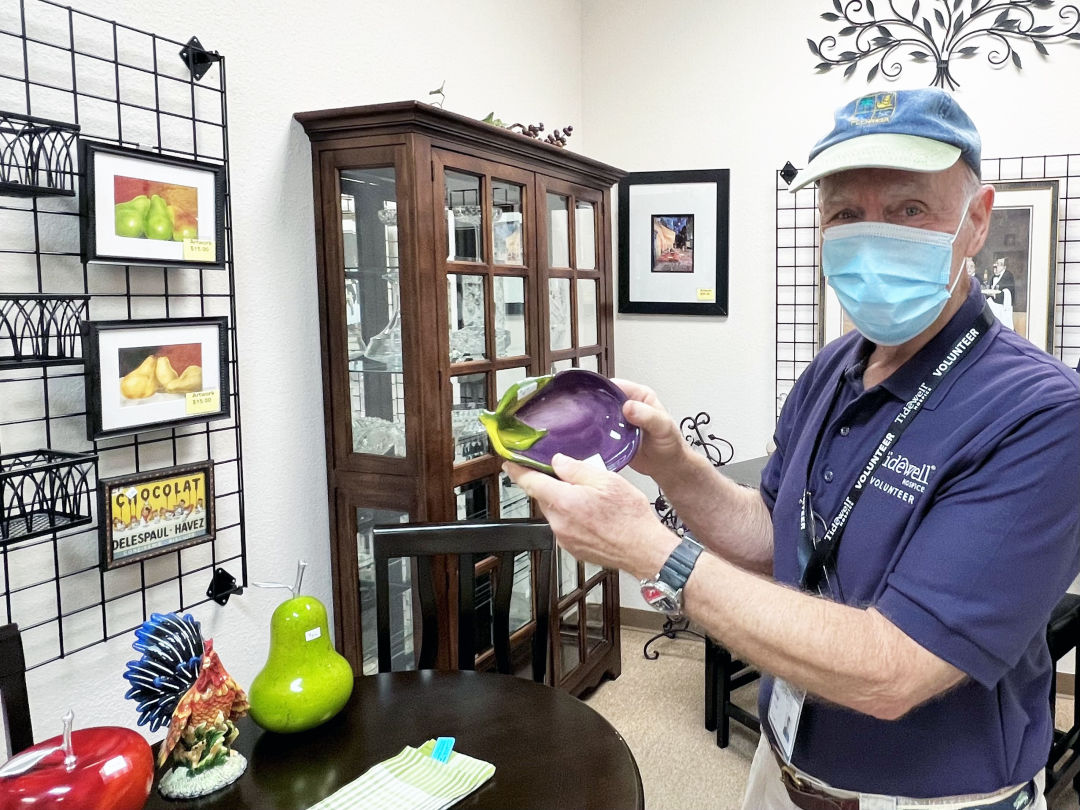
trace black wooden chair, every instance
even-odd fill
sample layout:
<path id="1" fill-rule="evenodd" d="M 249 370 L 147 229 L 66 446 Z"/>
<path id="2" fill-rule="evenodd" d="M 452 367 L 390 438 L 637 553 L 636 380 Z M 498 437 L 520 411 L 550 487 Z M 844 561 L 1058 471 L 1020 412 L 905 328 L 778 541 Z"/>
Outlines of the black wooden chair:
<path id="1" fill-rule="evenodd" d="M 1055 608 L 1047 628 L 1047 640 L 1051 656 L 1055 664 L 1052 670 L 1050 697 L 1051 716 L 1055 718 L 1057 688 L 1056 675 L 1056 662 L 1071 650 L 1080 648 L 1080 595 L 1066 594 Z M 1072 724 L 1068 730 L 1055 730 L 1046 769 L 1046 791 L 1050 790 L 1064 775 L 1080 757 L 1080 701 L 1076 700 L 1075 679 Z M 1080 794 L 1080 774 L 1073 778 L 1073 786 Z"/>
<path id="2" fill-rule="evenodd" d="M 510 613 L 516 557 L 523 552 L 531 552 L 533 564 L 531 662 L 532 679 L 539 683 L 547 682 L 550 604 L 554 545 L 554 537 L 548 523 L 534 520 L 509 520 L 488 522 L 422 523 L 378 527 L 373 530 L 373 553 L 375 573 L 376 622 L 379 672 L 392 670 L 390 559 L 413 558 L 416 562 L 415 592 L 420 602 L 421 640 L 417 669 L 434 669 L 438 657 L 439 619 L 436 596 L 434 558 L 444 556 L 458 558 L 457 660 L 459 670 L 475 669 L 478 636 L 488 639 L 488 627 L 481 627 L 477 615 L 491 613 L 490 638 L 497 672 L 515 675 L 511 646 Z M 481 576 L 479 586 L 475 565 L 491 556 L 498 559 L 489 576 Z M 452 592 L 447 581 L 445 592 Z"/>
<path id="3" fill-rule="evenodd" d="M 760 732 L 760 723 L 755 715 L 732 702 L 732 692 L 760 678 L 760 672 L 741 660 L 735 659 L 725 647 L 706 637 L 705 642 L 705 725 L 707 730 L 716 732 L 716 745 L 723 749 L 729 744 L 731 720 L 735 720 L 756 732 Z"/>
<path id="4" fill-rule="evenodd" d="M 33 744 L 33 735 L 25 675 L 25 661 L 22 641 L 16 624 L 0 625 L 0 704 L 3 710 L 7 748 L 10 756 L 19 753 Z"/>

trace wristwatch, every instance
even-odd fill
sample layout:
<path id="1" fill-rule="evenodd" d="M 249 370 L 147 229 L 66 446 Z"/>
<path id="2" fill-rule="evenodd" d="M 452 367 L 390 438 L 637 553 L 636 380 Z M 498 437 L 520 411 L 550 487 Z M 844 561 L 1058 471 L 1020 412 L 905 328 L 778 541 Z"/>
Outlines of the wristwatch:
<path id="1" fill-rule="evenodd" d="M 675 548 L 655 578 L 640 580 L 641 593 L 645 601 L 653 608 L 669 616 L 678 617 L 683 615 L 683 589 L 699 557 L 703 550 L 703 546 L 688 536 L 684 536 L 680 545 Z"/>

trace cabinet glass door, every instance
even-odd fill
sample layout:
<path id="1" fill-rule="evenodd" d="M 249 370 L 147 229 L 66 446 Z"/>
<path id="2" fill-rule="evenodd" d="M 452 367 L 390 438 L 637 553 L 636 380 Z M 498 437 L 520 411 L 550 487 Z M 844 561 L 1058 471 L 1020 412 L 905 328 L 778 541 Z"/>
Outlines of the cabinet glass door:
<path id="1" fill-rule="evenodd" d="M 402 318 L 399 296 L 399 266 L 396 173 L 393 167 L 342 169 L 339 174 L 345 320 L 348 372 L 348 392 L 352 437 L 351 452 L 402 458 L 406 454 L 404 386 L 402 371 Z"/>
<path id="2" fill-rule="evenodd" d="M 543 176 L 538 186 L 545 202 L 541 244 L 546 246 L 545 263 L 539 269 L 547 294 L 547 332 L 545 369 L 556 372 L 573 366 L 608 373 L 602 347 L 610 340 L 602 314 L 611 306 L 601 268 L 601 245 L 598 239 L 601 197 L 594 189 L 586 189 Z"/>
<path id="3" fill-rule="evenodd" d="M 362 668 L 365 675 L 375 674 L 378 670 L 378 654 L 376 624 L 375 580 L 373 550 L 373 531 L 375 527 L 409 522 L 409 513 L 398 510 L 360 507 L 356 509 L 357 543 L 357 558 L 359 573 L 360 609 L 362 652 Z M 390 625 L 392 669 L 415 669 L 412 578 L 409 560 L 400 558 L 389 560 Z"/>

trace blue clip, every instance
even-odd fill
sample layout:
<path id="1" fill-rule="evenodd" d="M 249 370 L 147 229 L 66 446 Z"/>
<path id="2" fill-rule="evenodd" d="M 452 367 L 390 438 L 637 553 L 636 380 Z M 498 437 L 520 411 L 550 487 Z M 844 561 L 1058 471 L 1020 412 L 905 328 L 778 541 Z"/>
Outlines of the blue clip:
<path id="1" fill-rule="evenodd" d="M 455 737 L 438 737 L 431 755 L 432 759 L 442 763 L 447 763 L 450 757 L 455 741 Z"/>

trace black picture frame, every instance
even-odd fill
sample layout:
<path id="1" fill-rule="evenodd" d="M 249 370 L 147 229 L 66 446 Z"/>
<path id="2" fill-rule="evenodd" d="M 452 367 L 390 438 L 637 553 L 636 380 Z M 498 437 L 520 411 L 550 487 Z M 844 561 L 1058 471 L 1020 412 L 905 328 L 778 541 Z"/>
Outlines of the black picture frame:
<path id="1" fill-rule="evenodd" d="M 80 325 L 84 352 L 87 438 L 93 440 L 227 418 L 231 415 L 230 374 L 228 351 L 228 317 L 101 321 L 83 321 Z M 170 386 L 164 383 L 170 373 L 178 375 L 171 381 L 178 381 L 189 375 L 186 381 Z M 160 358 L 168 359 L 168 365 L 159 370 Z M 198 364 L 198 378 L 188 369 Z M 152 380 L 135 379 L 145 378 L 152 372 Z"/>
<path id="2" fill-rule="evenodd" d="M 728 258 L 730 169 L 710 169 L 704 170 L 642 172 L 631 173 L 620 181 L 618 191 L 619 268 L 618 289 L 618 312 L 626 313 L 724 316 L 728 314 Z M 658 249 L 656 223 L 666 217 L 692 217 L 693 223 L 693 245 L 665 245 Z M 660 256 L 668 256 L 666 268 L 653 259 Z"/>
<path id="3" fill-rule="evenodd" d="M 87 140 L 79 140 L 79 150 L 81 259 L 84 263 L 164 267 L 225 268 L 225 166 Z M 146 197 L 147 201 L 138 214 L 133 213 L 125 220 L 117 205 L 131 205 L 135 197 Z M 155 195 L 161 197 L 169 225 L 165 226 L 153 199 Z M 155 224 L 154 237 L 147 235 L 151 223 Z"/>
<path id="4" fill-rule="evenodd" d="M 99 565 L 102 570 L 109 570 L 213 540 L 216 535 L 214 461 L 208 460 L 101 479 L 98 483 L 99 549 Z"/>

